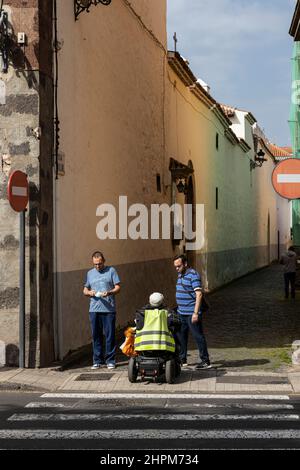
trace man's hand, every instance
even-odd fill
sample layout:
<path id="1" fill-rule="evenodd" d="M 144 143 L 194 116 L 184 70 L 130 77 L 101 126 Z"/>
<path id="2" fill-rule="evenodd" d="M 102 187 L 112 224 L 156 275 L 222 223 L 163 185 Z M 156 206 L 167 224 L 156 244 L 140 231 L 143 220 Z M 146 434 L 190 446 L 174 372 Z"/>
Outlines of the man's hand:
<path id="1" fill-rule="evenodd" d="M 96 295 L 96 291 L 94 290 L 89 290 L 86 286 L 83 291 L 83 294 L 86 296 L 90 297 L 94 297 Z"/>
<path id="2" fill-rule="evenodd" d="M 193 324 L 198 322 L 199 318 L 198 313 L 196 313 L 194 312 L 192 316 L 192 322 Z"/>

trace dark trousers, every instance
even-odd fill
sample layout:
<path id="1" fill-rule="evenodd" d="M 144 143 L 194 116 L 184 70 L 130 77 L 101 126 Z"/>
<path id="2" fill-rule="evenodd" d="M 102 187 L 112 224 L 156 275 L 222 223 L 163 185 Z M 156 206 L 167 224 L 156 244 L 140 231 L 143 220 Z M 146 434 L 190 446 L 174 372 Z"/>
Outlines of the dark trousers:
<path id="1" fill-rule="evenodd" d="M 115 353 L 116 349 L 115 338 L 115 325 L 116 313 L 109 313 L 91 312 L 89 313 L 92 332 L 93 346 L 93 364 L 115 363 Z M 105 354 L 104 356 L 103 339 L 103 332 L 105 336 Z"/>
<path id="2" fill-rule="evenodd" d="M 200 359 L 204 362 L 209 362 L 209 357 L 206 340 L 204 335 L 201 316 L 197 323 L 192 323 L 192 315 L 180 315 L 181 321 L 182 321 L 181 328 L 179 333 L 179 337 L 181 346 L 180 358 L 183 362 L 187 362 L 187 358 L 188 338 L 189 332 L 190 330 L 196 342 L 199 352 Z"/>
<path id="3" fill-rule="evenodd" d="M 296 273 L 294 272 L 287 272 L 289 273 L 284 273 L 285 292 L 285 297 L 288 298 L 289 296 L 289 286 L 291 286 L 291 297 L 294 298 L 295 298 L 295 289 Z"/>

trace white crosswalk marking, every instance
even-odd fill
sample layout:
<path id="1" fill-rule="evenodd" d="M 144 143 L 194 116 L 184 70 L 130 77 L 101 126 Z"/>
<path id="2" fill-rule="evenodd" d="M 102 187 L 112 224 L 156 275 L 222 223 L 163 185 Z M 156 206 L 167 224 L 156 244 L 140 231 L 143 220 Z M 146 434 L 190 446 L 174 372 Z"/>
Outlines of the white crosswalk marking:
<path id="1" fill-rule="evenodd" d="M 61 403 L 49 402 L 31 402 L 26 405 L 25 408 L 73 408 L 74 406 L 73 404 L 71 405 Z"/>
<path id="2" fill-rule="evenodd" d="M 230 439 L 234 440 L 239 439 L 272 439 L 276 440 L 293 439 L 300 440 L 300 430 L 281 429 L 277 430 L 268 429 L 262 430 L 245 430 L 241 429 L 231 430 L 205 430 L 205 431 L 194 429 L 169 429 L 165 430 L 157 429 L 142 429 L 120 430 L 113 429 L 109 430 L 70 430 L 50 429 L 46 430 L 36 429 L 18 429 L 14 430 L 10 429 L 2 429 L 0 432 L 0 440 L 15 439 L 22 440 L 26 439 L 35 440 L 63 440 L 74 439 L 78 440 L 87 439 L 96 440 L 103 439 L 150 440 L 172 440 L 176 439 L 193 440 L 209 440 Z"/>
<path id="3" fill-rule="evenodd" d="M 119 446 L 121 441 L 129 441 L 128 449 L 140 447 L 135 442 L 151 443 L 151 448 L 157 442 L 158 449 L 167 442 L 175 446 L 177 442 L 185 441 L 186 445 L 201 448 L 212 445 L 210 441 L 223 441 L 229 448 L 236 447 L 239 440 L 241 447 L 246 448 L 255 441 L 260 448 L 264 446 L 263 440 L 272 440 L 271 444 L 278 448 L 290 441 L 290 447 L 299 446 L 300 440 L 300 418 L 298 402 L 285 395 L 188 394 L 178 393 L 157 394 L 153 393 L 134 394 L 124 393 L 107 394 L 103 393 L 44 393 L 39 400 L 25 404 L 23 412 L 17 412 L 7 418 L 7 429 L 0 429 L 0 442 L 8 442 L 23 445 L 22 441 L 65 441 L 66 444 L 48 444 L 55 447 L 74 448 L 79 445 L 80 440 L 85 447 L 85 440 L 93 441 L 92 448 L 107 448 L 108 443 L 113 446 Z"/>
<path id="4" fill-rule="evenodd" d="M 251 403 L 251 405 L 242 403 L 237 403 L 233 405 L 224 403 L 225 404 L 220 404 L 198 403 L 189 403 L 189 407 L 214 408 L 226 408 L 235 409 L 233 408 L 240 409 L 248 408 L 255 409 L 275 410 L 286 409 L 294 409 L 294 405 L 284 404 L 263 404 Z M 178 404 L 167 403 L 165 406 L 167 408 L 178 408 Z"/>
<path id="5" fill-rule="evenodd" d="M 83 414 L 15 414 L 8 418 L 8 421 L 75 421 L 102 421 L 106 420 L 111 421 L 123 421 L 129 419 L 134 419 L 150 421 L 216 421 L 220 420 L 223 421 L 246 420 L 269 420 L 274 421 L 295 420 L 299 420 L 299 416 L 295 414 L 271 414 L 251 415 L 247 414 L 243 415 L 238 415 L 198 414 L 191 415 L 187 414 L 123 414 Z"/>
<path id="6" fill-rule="evenodd" d="M 44 393 L 41 398 L 71 398 L 78 399 L 82 398 L 98 399 L 112 400 L 117 399 L 163 399 L 187 399 L 185 400 L 194 399 L 206 399 L 241 400 L 288 400 L 290 399 L 288 395 L 261 395 L 257 394 L 253 395 L 231 394 L 203 394 L 173 393 L 169 394 L 167 393 L 163 394 L 147 393 L 111 393 L 107 394 L 103 393 Z"/>

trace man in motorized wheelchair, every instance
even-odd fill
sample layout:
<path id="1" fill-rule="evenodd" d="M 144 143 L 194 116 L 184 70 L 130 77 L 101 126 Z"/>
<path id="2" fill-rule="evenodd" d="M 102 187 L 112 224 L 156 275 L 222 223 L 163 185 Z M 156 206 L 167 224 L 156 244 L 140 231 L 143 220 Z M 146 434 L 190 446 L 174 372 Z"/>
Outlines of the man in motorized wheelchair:
<path id="1" fill-rule="evenodd" d="M 164 375 L 167 383 L 174 383 L 175 377 L 180 374 L 180 361 L 179 356 L 180 346 L 177 334 L 181 325 L 181 321 L 179 316 L 175 311 L 168 308 L 164 303 L 164 296 L 160 293 L 153 293 L 150 296 L 148 305 L 136 311 L 135 317 L 136 329 L 134 348 L 139 355 L 131 358 L 129 364 L 128 375 L 130 382 L 135 382 L 140 373 L 142 379 L 152 377 L 155 381 Z"/>

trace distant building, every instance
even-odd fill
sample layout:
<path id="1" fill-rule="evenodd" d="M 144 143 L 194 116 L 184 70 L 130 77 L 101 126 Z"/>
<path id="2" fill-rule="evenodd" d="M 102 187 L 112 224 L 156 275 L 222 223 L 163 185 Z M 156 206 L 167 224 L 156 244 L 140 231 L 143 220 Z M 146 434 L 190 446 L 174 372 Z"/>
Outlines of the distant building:
<path id="1" fill-rule="evenodd" d="M 294 39 L 294 44 L 292 62 L 292 94 L 290 116 L 289 120 L 292 140 L 293 157 L 300 158 L 300 135 L 299 96 L 300 70 L 300 1 L 298 0 L 297 1 L 289 33 Z M 300 246 L 300 200 L 295 200 L 292 204 L 293 207 L 292 212 L 292 224 L 293 244 L 299 246 Z"/>

